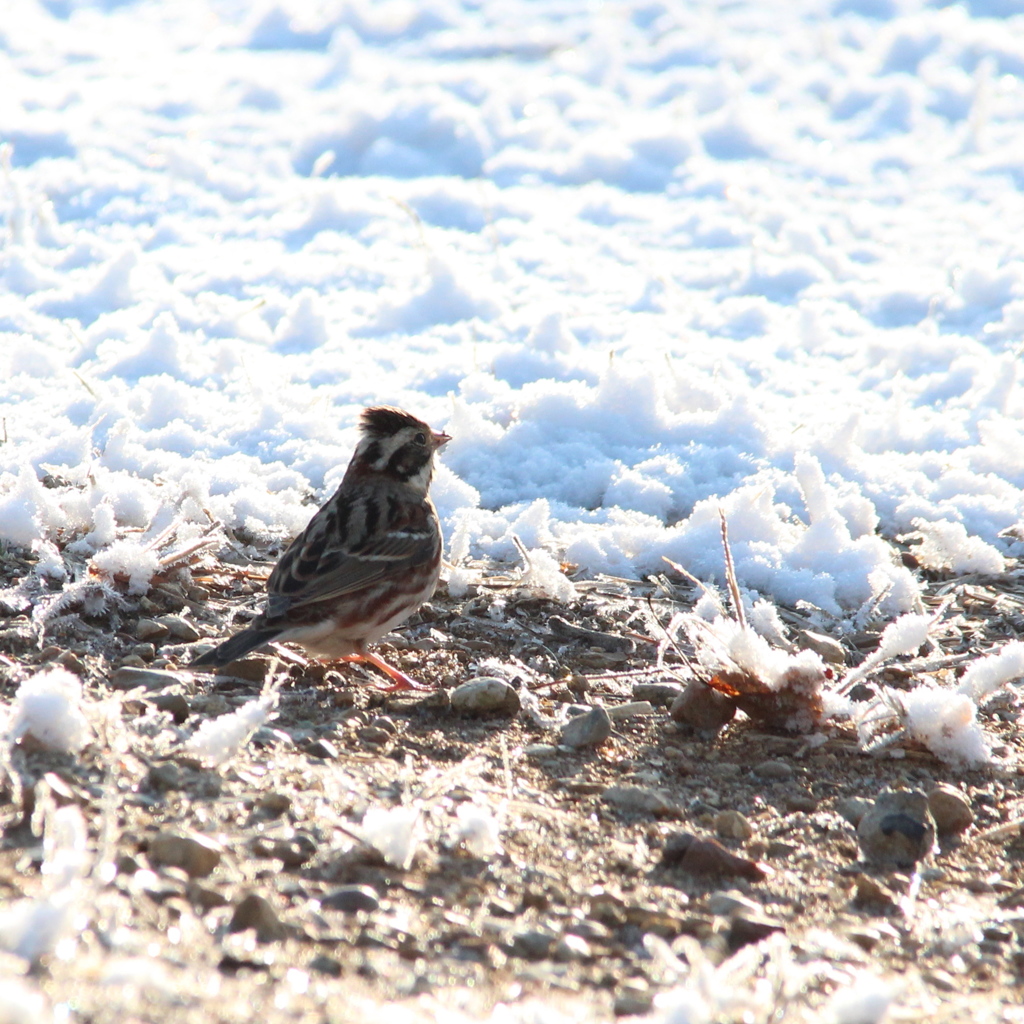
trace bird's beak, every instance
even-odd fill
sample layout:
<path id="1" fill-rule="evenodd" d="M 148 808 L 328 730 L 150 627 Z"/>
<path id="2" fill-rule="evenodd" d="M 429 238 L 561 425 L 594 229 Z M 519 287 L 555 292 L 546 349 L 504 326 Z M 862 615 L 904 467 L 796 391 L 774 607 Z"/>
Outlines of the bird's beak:
<path id="1" fill-rule="evenodd" d="M 442 448 L 447 443 L 452 439 L 451 436 L 443 432 L 431 432 L 435 450 Z"/>

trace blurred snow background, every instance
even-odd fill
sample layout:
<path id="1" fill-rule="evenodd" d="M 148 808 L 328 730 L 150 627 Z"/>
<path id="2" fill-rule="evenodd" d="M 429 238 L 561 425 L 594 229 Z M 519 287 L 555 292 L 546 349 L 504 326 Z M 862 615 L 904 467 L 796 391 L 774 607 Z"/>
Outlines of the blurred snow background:
<path id="1" fill-rule="evenodd" d="M 128 529 L 150 539 L 178 519 L 200 531 L 211 513 L 255 540 L 291 536 L 341 479 L 362 405 L 396 402 L 454 434 L 434 489 L 452 553 L 516 558 L 512 535 L 591 571 L 633 575 L 663 569 L 666 554 L 700 577 L 721 576 L 718 506 L 725 508 L 740 582 L 783 602 L 805 601 L 840 619 L 872 607 L 887 617 L 916 609 L 917 583 L 878 538 L 920 530 L 929 562 L 959 571 L 998 571 L 1021 546 L 998 535 L 1024 518 L 1024 402 L 1018 380 L 1024 318 L 1024 19 L 1015 0 L 750 0 L 746 2 L 454 0 L 7 0 L 0 24 L 0 418 L 0 539 L 37 550 L 40 571 L 61 579 L 63 551 L 146 568 L 114 548 Z"/>

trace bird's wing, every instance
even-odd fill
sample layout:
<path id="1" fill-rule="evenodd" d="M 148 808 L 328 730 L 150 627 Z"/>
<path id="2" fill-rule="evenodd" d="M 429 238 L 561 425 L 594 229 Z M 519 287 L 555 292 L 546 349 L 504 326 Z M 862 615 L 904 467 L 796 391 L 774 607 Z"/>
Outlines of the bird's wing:
<path id="1" fill-rule="evenodd" d="M 306 529 L 285 552 L 268 581 L 267 619 L 272 620 L 296 608 L 349 594 L 371 585 L 388 576 L 400 574 L 429 559 L 436 543 L 436 532 L 432 527 L 430 506 L 389 500 L 373 504 L 336 494 L 317 514 Z"/>

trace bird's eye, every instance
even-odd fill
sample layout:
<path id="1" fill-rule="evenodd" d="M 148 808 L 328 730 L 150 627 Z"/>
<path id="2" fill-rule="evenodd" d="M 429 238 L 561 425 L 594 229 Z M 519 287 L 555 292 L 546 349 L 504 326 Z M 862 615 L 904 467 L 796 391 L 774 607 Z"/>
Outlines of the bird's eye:
<path id="1" fill-rule="evenodd" d="M 427 440 L 426 435 L 422 432 L 416 434 L 413 440 L 417 444 L 422 446 L 426 444 Z"/>

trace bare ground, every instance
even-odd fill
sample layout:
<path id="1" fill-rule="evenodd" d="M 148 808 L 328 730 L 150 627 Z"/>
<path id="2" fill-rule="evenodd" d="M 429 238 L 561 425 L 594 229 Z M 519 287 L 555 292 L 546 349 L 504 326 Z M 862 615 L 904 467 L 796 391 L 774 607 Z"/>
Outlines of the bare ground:
<path id="1" fill-rule="evenodd" d="M 831 995 L 865 972 L 892 980 L 896 1019 L 1024 1021 L 1024 792 L 1017 692 L 1003 693 L 981 715 L 999 756 L 998 766 L 967 771 L 905 746 L 869 757 L 848 725 L 829 725 L 825 743 L 768 732 L 741 714 L 716 735 L 699 734 L 667 713 L 689 670 L 669 649 L 664 667 L 655 669 L 655 625 L 693 600 L 684 583 L 577 579 L 578 600 L 558 606 L 481 567 L 481 584 L 456 601 L 443 590 L 382 654 L 437 691 L 407 695 L 382 692 L 372 668 L 327 669 L 298 657 L 254 656 L 222 675 L 130 676 L 118 668 L 178 670 L 202 644 L 257 607 L 264 569 L 209 560 L 169 572 L 143 597 L 111 599 L 108 584 L 91 584 L 39 616 L 53 596 L 31 582 L 32 560 L 8 551 L 2 562 L 0 701 L 10 705 L 21 682 L 44 667 L 63 666 L 83 680 L 95 734 L 79 755 L 53 753 L 28 739 L 11 747 L 0 795 L 0 946 L 13 947 L 12 908 L 53 909 L 54 938 L 46 941 L 43 913 L 28 931 L 39 939 L 38 954 L 0 953 L 0 979 L 20 977 L 79 1022 L 312 1021 L 487 1019 L 499 1003 L 512 1007 L 504 1020 L 610 1018 L 651 1012 L 652 998 L 685 982 L 672 955 L 702 961 L 716 1020 L 824 1020 Z M 886 787 L 928 791 L 941 781 L 955 787 L 975 817 L 967 831 L 945 836 L 917 873 L 872 870 L 861 863 L 850 798 L 870 800 Z M 972 658 L 1024 632 L 1022 577 L 1012 571 L 999 578 L 929 579 L 929 603 L 950 602 L 930 660 L 932 678 L 949 681 Z M 278 711 L 225 766 L 213 767 L 184 746 L 200 724 L 253 700 L 276 671 Z M 66 905 L 44 865 L 41 823 L 63 806 L 79 806 L 88 824 L 91 871 Z M 395 866 L 359 837 L 368 808 L 419 807 L 414 859 L 408 869 Z M 473 716 L 452 710 L 447 694 L 460 682 L 498 673 L 522 699 Z M 566 749 L 553 722 L 566 712 L 598 704 L 612 711 L 613 732 L 598 746 Z M 460 840 L 458 807 L 475 801 L 500 822 L 501 852 L 475 852 Z M 739 859 L 702 866 L 664 856 L 683 831 L 718 842 Z M 850 666 L 875 647 L 877 630 L 838 639 Z M 890 685 L 912 687 L 920 670 L 894 665 L 884 675 Z M 793 643 L 803 643 L 803 615 L 785 609 Z"/>

